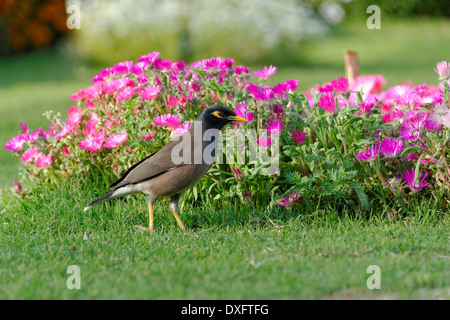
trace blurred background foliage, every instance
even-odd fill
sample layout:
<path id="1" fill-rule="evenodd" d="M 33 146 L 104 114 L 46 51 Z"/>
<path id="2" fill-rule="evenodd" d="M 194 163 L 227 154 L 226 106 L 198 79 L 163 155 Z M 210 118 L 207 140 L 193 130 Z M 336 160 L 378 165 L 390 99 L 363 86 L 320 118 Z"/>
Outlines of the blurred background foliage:
<path id="1" fill-rule="evenodd" d="M 67 18 L 66 11 L 65 0 L 20 0 L 0 0 L 0 55 L 10 55 L 22 52 L 30 51 L 34 49 L 47 47 L 53 45 L 61 38 L 70 33 L 66 25 Z"/>
<path id="2" fill-rule="evenodd" d="M 321 40 L 335 33 L 334 27 L 342 22 L 367 18 L 367 6 L 376 5 L 381 8 L 383 19 L 391 19 L 418 17 L 450 17 L 450 0 L 402 0 L 398 1 L 382 0 L 248 0 L 244 1 L 234 0 L 211 1 L 207 0 L 114 0 L 2 0 L 0 4 L 0 55 L 8 55 L 53 45 L 63 37 L 70 34 L 70 41 L 65 42 L 66 52 L 83 60 L 100 64 L 112 64 L 119 61 L 130 60 L 155 50 L 160 51 L 162 56 L 175 60 L 184 60 L 190 62 L 212 56 L 233 57 L 238 63 L 253 64 L 275 64 L 279 66 L 304 63 L 309 41 Z M 69 30 L 66 24 L 67 18 L 66 8 L 69 4 L 79 6 L 81 13 L 81 29 Z"/>

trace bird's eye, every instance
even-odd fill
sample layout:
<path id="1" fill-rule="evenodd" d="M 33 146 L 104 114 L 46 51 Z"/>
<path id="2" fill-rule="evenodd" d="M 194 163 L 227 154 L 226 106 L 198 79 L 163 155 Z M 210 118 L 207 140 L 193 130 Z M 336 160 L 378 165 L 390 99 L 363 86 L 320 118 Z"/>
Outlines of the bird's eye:
<path id="1" fill-rule="evenodd" d="M 223 118 L 225 115 L 226 114 L 222 111 L 214 111 L 212 114 L 217 117 L 219 118 Z"/>

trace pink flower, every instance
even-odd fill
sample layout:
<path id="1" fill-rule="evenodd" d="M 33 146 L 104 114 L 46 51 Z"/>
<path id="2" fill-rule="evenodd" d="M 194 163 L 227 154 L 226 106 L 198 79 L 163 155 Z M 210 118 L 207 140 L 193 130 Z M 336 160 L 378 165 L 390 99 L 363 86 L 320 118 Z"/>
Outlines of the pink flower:
<path id="1" fill-rule="evenodd" d="M 86 137 L 96 132 L 96 125 L 98 124 L 99 116 L 95 113 L 92 112 L 91 114 L 91 118 L 87 121 L 86 125 L 83 130 L 83 135 Z"/>
<path id="2" fill-rule="evenodd" d="M 163 114 L 163 115 L 155 117 L 154 120 L 154 124 L 157 126 L 168 126 L 171 130 L 175 130 L 176 129 L 180 126 L 180 122 L 181 122 L 178 116 L 177 115 L 167 114 Z"/>
<path id="3" fill-rule="evenodd" d="M 271 143 L 271 139 L 270 137 L 262 136 L 258 139 L 257 139 L 256 143 L 264 149 L 266 149 L 270 147 Z"/>
<path id="4" fill-rule="evenodd" d="M 366 76 L 358 76 L 353 82 L 350 89 L 353 91 L 358 91 L 362 90 L 364 94 L 377 92 L 381 90 L 381 88 L 385 85 L 386 81 L 384 77 L 381 75 L 368 75 Z"/>
<path id="5" fill-rule="evenodd" d="M 133 65 L 133 61 L 126 61 L 118 63 L 112 67 L 112 70 L 122 74 L 128 74 L 130 71 Z"/>
<path id="6" fill-rule="evenodd" d="M 14 179 L 13 178 L 13 183 L 16 188 L 17 192 L 21 195 L 23 193 L 22 186 L 19 181 L 18 181 Z"/>
<path id="7" fill-rule="evenodd" d="M 52 163 L 53 162 L 53 158 L 52 154 L 47 155 L 47 156 L 43 154 L 40 154 L 37 158 L 35 162 L 36 166 L 44 168 L 48 168 Z"/>
<path id="8" fill-rule="evenodd" d="M 21 158 L 24 163 L 30 163 L 36 156 L 39 151 L 40 150 L 36 147 L 33 147 L 27 150 L 22 154 Z"/>
<path id="9" fill-rule="evenodd" d="M 102 131 L 93 134 L 89 137 L 83 140 L 79 143 L 79 147 L 83 149 L 86 149 L 92 152 L 96 152 L 102 149 L 103 142 L 105 139 L 106 133 L 103 129 Z"/>
<path id="10" fill-rule="evenodd" d="M 130 86 L 128 87 L 127 87 L 123 90 L 117 93 L 119 94 L 116 95 L 116 99 L 119 101 L 127 100 L 131 98 L 134 94 L 134 88 Z"/>
<path id="11" fill-rule="evenodd" d="M 154 60 L 154 65 L 157 70 L 165 72 L 170 71 L 172 67 L 172 61 L 170 60 L 163 60 L 159 58 L 158 58 Z"/>
<path id="12" fill-rule="evenodd" d="M 267 130 L 270 135 L 278 135 L 282 132 L 281 131 L 283 124 L 281 121 L 271 121 L 271 122 L 266 124 Z"/>
<path id="13" fill-rule="evenodd" d="M 29 132 L 26 134 L 24 134 L 22 135 L 24 140 L 30 142 L 36 142 L 38 140 L 40 132 L 41 132 L 41 128 L 39 128 L 39 129 L 33 132 Z"/>
<path id="14" fill-rule="evenodd" d="M 335 90 L 341 93 L 345 94 L 348 92 L 349 88 L 349 84 L 348 79 L 344 77 L 341 77 L 337 80 L 333 80 L 331 83 L 331 84 Z"/>
<path id="15" fill-rule="evenodd" d="M 68 157 L 69 157 L 70 153 L 68 149 L 66 148 L 68 147 L 63 147 L 63 151 L 65 156 Z"/>
<path id="16" fill-rule="evenodd" d="M 336 111 L 336 104 L 334 99 L 331 95 L 327 94 L 325 94 L 321 96 L 319 100 L 318 105 L 320 108 L 332 114 Z"/>
<path id="17" fill-rule="evenodd" d="M 66 123 L 66 124 L 72 127 L 72 128 L 77 126 L 81 121 L 82 117 L 82 114 L 79 112 L 74 112 L 67 118 Z"/>
<path id="18" fill-rule="evenodd" d="M 174 137 L 177 137 L 181 135 L 187 131 L 191 128 L 192 124 L 188 122 L 184 122 L 184 123 L 179 126 L 179 127 L 175 129 L 176 135 L 175 133 Z"/>
<path id="19" fill-rule="evenodd" d="M 141 138 L 141 140 L 145 140 L 146 141 L 153 138 L 155 135 L 154 133 L 148 133 L 144 134 Z"/>
<path id="20" fill-rule="evenodd" d="M 306 133 L 303 131 L 302 133 L 297 127 L 296 130 L 293 131 L 292 134 L 293 139 L 298 143 L 301 144 L 303 143 L 306 137 Z"/>
<path id="21" fill-rule="evenodd" d="M 258 77 L 262 79 L 267 79 L 271 76 L 277 71 L 277 67 L 270 65 L 268 69 L 267 66 L 264 66 L 264 69 L 253 72 L 252 75 L 254 77 Z"/>
<path id="22" fill-rule="evenodd" d="M 423 177 L 421 172 L 420 170 L 417 178 L 421 181 L 416 182 L 415 177 L 415 168 L 410 171 L 406 170 L 402 175 L 402 179 L 404 180 L 411 190 L 416 191 L 418 191 L 423 188 L 430 184 L 429 183 L 424 181 L 428 174 L 429 173 L 425 173 Z"/>
<path id="23" fill-rule="evenodd" d="M 28 133 L 28 127 L 26 123 L 25 122 L 21 122 L 23 123 L 20 123 L 20 127 L 21 127 L 24 133 Z"/>
<path id="24" fill-rule="evenodd" d="M 387 158 L 392 158 L 397 156 L 403 149 L 402 150 L 403 144 L 404 144 L 402 140 L 394 138 L 395 137 L 389 137 L 384 139 L 380 142 L 379 151 L 380 154 Z"/>
<path id="25" fill-rule="evenodd" d="M 371 109 L 375 106 L 374 105 L 373 103 L 364 102 L 357 105 L 361 108 L 360 109 L 361 113 L 364 114 L 369 114 Z"/>
<path id="26" fill-rule="evenodd" d="M 122 133 L 124 134 L 114 134 L 107 137 L 105 142 L 103 146 L 103 148 L 115 148 L 119 146 L 127 140 L 128 134 L 126 133 Z"/>
<path id="27" fill-rule="evenodd" d="M 247 121 L 245 122 L 249 123 L 253 121 L 254 121 L 254 114 L 253 112 L 249 112 L 245 113 L 241 110 L 247 110 L 243 108 L 239 108 L 238 105 L 234 111 L 236 114 L 237 115 L 242 117 Z M 243 122 L 236 121 L 233 123 L 237 124 L 241 124 Z"/>
<path id="28" fill-rule="evenodd" d="M 68 135 L 72 130 L 72 126 L 65 124 L 61 129 L 54 137 L 55 140 L 57 140 Z"/>
<path id="29" fill-rule="evenodd" d="M 280 206 L 288 207 L 292 205 L 297 199 L 301 197 L 301 195 L 295 194 L 291 194 L 290 196 L 285 198 L 277 204 Z"/>
<path id="30" fill-rule="evenodd" d="M 50 130 L 41 130 L 41 134 L 44 140 L 48 140 L 48 138 L 53 136 L 54 132 L 54 125 L 51 125 Z"/>
<path id="31" fill-rule="evenodd" d="M 138 62 L 142 62 L 147 66 L 149 66 L 153 64 L 155 60 L 159 55 L 160 53 L 156 51 L 153 52 L 148 54 L 140 57 L 140 58 L 137 59 Z"/>
<path id="32" fill-rule="evenodd" d="M 438 62 L 435 68 L 435 72 L 439 75 L 439 80 L 448 80 L 450 77 L 450 63 L 449 63 L 445 61 Z"/>
<path id="33" fill-rule="evenodd" d="M 236 179 L 241 182 L 242 181 L 245 179 L 245 176 L 237 169 L 233 167 L 231 167 L 232 170 Z"/>
<path id="34" fill-rule="evenodd" d="M 16 152 L 20 151 L 23 147 L 23 146 L 26 141 L 22 135 L 19 135 L 17 136 L 6 142 L 6 143 L 4 146 L 5 149 L 8 150 Z"/>
<path id="35" fill-rule="evenodd" d="M 435 110 L 433 115 L 432 118 L 434 121 L 440 124 L 446 126 L 444 127 L 450 128 L 450 111 L 449 111 L 446 109 L 440 109 L 442 108 Z"/>
<path id="36" fill-rule="evenodd" d="M 235 72 L 237 76 L 241 75 L 242 74 L 248 74 L 250 70 L 250 68 L 246 68 L 241 65 L 237 65 L 239 66 L 235 66 Z"/>
<path id="37" fill-rule="evenodd" d="M 286 91 L 287 92 L 292 94 L 293 93 L 296 91 L 299 83 L 299 81 L 295 79 L 293 79 L 285 81 Z"/>
<path id="38" fill-rule="evenodd" d="M 141 93 L 141 98 L 144 99 L 156 99 L 161 89 L 160 85 L 154 86 L 155 85 L 151 85 L 147 87 L 143 89 L 143 90 Z"/>
<path id="39" fill-rule="evenodd" d="M 374 160 L 378 157 L 379 152 L 379 148 L 376 146 L 371 146 L 370 149 L 367 145 L 366 150 L 367 151 L 361 152 L 362 153 L 357 152 L 358 155 L 356 157 L 357 160 L 362 160 L 370 162 Z"/>

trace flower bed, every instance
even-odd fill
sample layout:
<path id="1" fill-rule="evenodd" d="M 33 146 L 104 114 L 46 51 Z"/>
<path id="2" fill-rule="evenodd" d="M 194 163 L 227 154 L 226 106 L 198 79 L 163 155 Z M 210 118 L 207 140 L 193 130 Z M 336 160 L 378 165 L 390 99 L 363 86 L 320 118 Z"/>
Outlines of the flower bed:
<path id="1" fill-rule="evenodd" d="M 220 104 L 229 107 L 248 120 L 243 124 L 236 123 L 233 127 L 265 134 L 256 137 L 258 146 L 265 148 L 279 140 L 280 153 L 277 159 L 279 170 L 268 176 L 260 174 L 264 164 L 246 161 L 239 164 L 218 163 L 213 166 L 208 175 L 187 192 L 187 198 L 217 199 L 238 197 L 259 205 L 275 204 L 288 207 L 303 200 L 309 205 L 323 200 L 367 210 L 388 198 L 406 201 L 417 195 L 434 198 L 443 205 L 447 203 L 450 170 L 447 164 L 450 117 L 448 110 L 449 63 L 441 61 L 435 69 L 439 76 L 439 86 L 403 84 L 384 89 L 385 81 L 381 75 L 360 76 L 351 84 L 343 77 L 301 93 L 297 91 L 298 80 L 290 80 L 270 87 L 266 80 L 278 70 L 273 66 L 252 72 L 244 66 L 235 64 L 233 59 L 214 58 L 198 61 L 189 65 L 184 62 L 160 59 L 158 52 L 153 52 L 133 61 L 122 62 L 101 71 L 92 80 L 92 85 L 70 96 L 75 105 L 68 110 L 66 117 L 47 112 L 51 125 L 45 129 L 30 130 L 23 122 L 21 133 L 7 142 L 4 147 L 23 161 L 25 173 L 40 181 L 51 183 L 76 176 L 80 179 L 96 174 L 105 175 L 105 181 L 111 181 L 130 166 L 161 147 L 172 137 L 188 130 L 197 114 L 207 105 Z"/>

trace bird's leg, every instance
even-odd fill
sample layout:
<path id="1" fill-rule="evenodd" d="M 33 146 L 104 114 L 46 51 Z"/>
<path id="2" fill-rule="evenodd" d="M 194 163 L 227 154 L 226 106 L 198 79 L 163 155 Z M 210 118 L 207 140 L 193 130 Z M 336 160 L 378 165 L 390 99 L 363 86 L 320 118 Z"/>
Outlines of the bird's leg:
<path id="1" fill-rule="evenodd" d="M 177 212 L 178 202 L 181 194 L 176 194 L 171 197 L 170 206 L 170 208 L 179 226 L 182 231 L 186 231 L 186 229 L 180 217 Z"/>
<path id="2" fill-rule="evenodd" d="M 149 226 L 150 227 L 146 228 L 142 226 L 135 226 L 135 228 L 137 228 L 143 231 L 147 231 L 153 233 L 154 231 L 154 220 L 153 209 L 153 205 L 156 200 L 152 197 L 150 197 L 148 202 L 149 216 Z"/>

